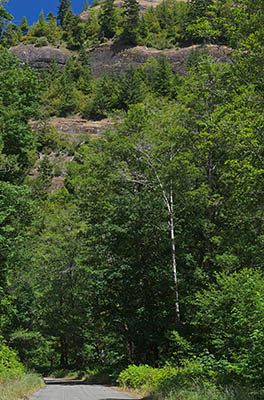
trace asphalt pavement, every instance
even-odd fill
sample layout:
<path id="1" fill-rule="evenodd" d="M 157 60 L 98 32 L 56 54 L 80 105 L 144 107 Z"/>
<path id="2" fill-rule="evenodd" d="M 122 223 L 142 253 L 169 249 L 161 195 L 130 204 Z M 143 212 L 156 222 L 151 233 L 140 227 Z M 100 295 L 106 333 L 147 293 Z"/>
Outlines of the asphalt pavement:
<path id="1" fill-rule="evenodd" d="M 76 380 L 57 379 L 49 378 L 45 378 L 46 387 L 40 390 L 33 395 L 29 400 L 129 400 L 136 398 L 125 393 L 115 390 L 110 387 L 100 385 L 96 385 L 84 384 L 83 382 Z"/>

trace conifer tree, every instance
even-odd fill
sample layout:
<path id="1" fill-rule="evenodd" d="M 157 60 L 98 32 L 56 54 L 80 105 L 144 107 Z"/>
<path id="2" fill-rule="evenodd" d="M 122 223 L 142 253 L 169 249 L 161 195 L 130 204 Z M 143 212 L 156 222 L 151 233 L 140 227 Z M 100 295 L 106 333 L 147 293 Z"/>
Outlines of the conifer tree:
<path id="1" fill-rule="evenodd" d="M 67 43 L 68 48 L 72 49 L 76 49 L 80 48 L 84 40 L 84 33 L 83 24 L 81 24 L 81 20 L 79 15 L 72 12 L 72 8 L 70 6 L 65 16 L 63 23 L 64 34 L 63 35 L 64 40 L 68 42 Z"/>
<path id="2" fill-rule="evenodd" d="M 47 24 L 45 20 L 43 9 L 40 14 L 39 20 L 37 22 L 32 28 L 30 34 L 31 32 L 32 36 L 40 37 L 47 36 L 48 33 Z"/>
<path id="3" fill-rule="evenodd" d="M 56 16 L 51 12 L 49 12 L 46 18 L 47 22 L 47 31 L 48 29 L 47 37 L 50 44 L 56 45 L 61 37 L 62 35 L 61 29 L 57 26 L 56 20 Z"/>
<path id="4" fill-rule="evenodd" d="M 24 34 L 22 35 L 26 35 L 29 29 L 29 26 L 26 18 L 25 15 L 22 19 L 22 20 L 19 26 L 21 31 Z"/>
<path id="5" fill-rule="evenodd" d="M 6 22 L 11 20 L 14 17 L 10 14 L 9 14 L 3 6 L 6 2 L 6 0 L 0 0 L 0 35 L 2 31 L 2 29 L 5 25 Z"/>
<path id="6" fill-rule="evenodd" d="M 171 69 L 171 65 L 168 59 L 164 56 L 162 56 L 159 60 L 156 71 L 155 70 L 154 89 L 158 95 L 171 97 L 170 96 L 172 95 L 174 86 L 174 77 L 173 73 Z"/>
<path id="7" fill-rule="evenodd" d="M 52 11 L 50 11 L 47 16 L 46 19 L 49 23 L 49 21 L 54 21 L 55 20 L 56 22 L 56 18 Z"/>
<path id="8" fill-rule="evenodd" d="M 82 11 L 87 11 L 89 9 L 89 5 L 88 0 L 84 0 L 84 2 L 83 6 Z"/>
<path id="9" fill-rule="evenodd" d="M 71 5 L 71 1 L 67 0 L 60 0 L 60 4 L 58 8 L 58 13 L 57 20 L 60 26 L 61 24 L 62 28 L 64 24 L 64 19 Z"/>
<path id="10" fill-rule="evenodd" d="M 11 22 L 7 25 L 7 26 L 3 33 L 1 37 L 1 42 L 0 42 L 4 47 L 9 48 L 13 46 L 15 46 L 19 44 L 21 37 L 21 31 L 19 27 Z"/>
<path id="11" fill-rule="evenodd" d="M 132 64 L 128 73 L 126 74 L 122 72 L 120 76 L 120 80 L 119 84 L 120 90 L 120 102 L 119 106 L 127 111 L 131 104 L 136 104 L 144 100 L 145 88 L 142 80 L 138 72 Z"/>
<path id="12" fill-rule="evenodd" d="M 105 37 L 109 39 L 113 37 L 115 34 L 116 27 L 117 23 L 116 8 L 114 4 L 114 0 L 105 0 L 105 1 L 102 6 L 102 12 L 99 19 L 99 22 L 101 26 L 100 30 L 103 37 Z"/>
<path id="13" fill-rule="evenodd" d="M 125 17 L 124 21 L 123 40 L 125 42 L 129 44 L 136 44 L 137 42 L 137 36 L 140 19 L 139 16 L 139 4 L 137 0 L 124 0 L 124 6 L 125 10 L 124 13 Z"/>

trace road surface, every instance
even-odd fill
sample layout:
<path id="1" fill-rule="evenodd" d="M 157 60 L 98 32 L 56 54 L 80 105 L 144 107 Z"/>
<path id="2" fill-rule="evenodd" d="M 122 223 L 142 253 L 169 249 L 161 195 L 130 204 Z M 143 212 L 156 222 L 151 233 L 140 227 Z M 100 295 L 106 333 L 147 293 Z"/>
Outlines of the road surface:
<path id="1" fill-rule="evenodd" d="M 118 391 L 111 388 L 100 385 L 94 385 L 84 384 L 80 381 L 74 380 L 57 379 L 45 378 L 45 381 L 47 385 L 45 388 L 40 390 L 33 395 L 29 400 L 128 400 L 135 399 L 135 397 L 129 395 Z"/>

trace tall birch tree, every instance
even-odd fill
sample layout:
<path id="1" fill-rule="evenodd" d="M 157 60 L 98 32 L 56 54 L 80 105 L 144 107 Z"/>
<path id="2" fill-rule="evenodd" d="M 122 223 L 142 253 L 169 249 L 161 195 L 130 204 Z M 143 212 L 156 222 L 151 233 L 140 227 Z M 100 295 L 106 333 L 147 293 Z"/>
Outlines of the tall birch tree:
<path id="1" fill-rule="evenodd" d="M 185 150 L 186 133 L 180 125 L 178 120 L 179 116 L 175 108 L 167 103 L 161 104 L 159 100 L 159 104 L 153 104 L 136 105 L 130 108 L 125 122 L 118 132 L 113 135 L 110 140 L 117 145 L 116 141 L 120 141 L 118 148 L 123 147 L 123 151 L 119 153 L 115 152 L 117 170 L 124 180 L 135 185 L 140 185 L 162 196 L 164 205 L 167 211 L 167 220 L 170 240 L 171 254 L 171 261 L 174 291 L 175 320 L 177 324 L 180 322 L 179 287 L 178 283 L 177 262 L 177 247 L 176 226 L 179 210 L 179 199 L 182 203 L 182 194 L 190 186 L 192 181 L 196 179 L 196 172 L 193 165 L 189 160 L 184 158 L 188 152 L 187 146 Z M 189 153 L 190 158 L 193 156 Z"/>

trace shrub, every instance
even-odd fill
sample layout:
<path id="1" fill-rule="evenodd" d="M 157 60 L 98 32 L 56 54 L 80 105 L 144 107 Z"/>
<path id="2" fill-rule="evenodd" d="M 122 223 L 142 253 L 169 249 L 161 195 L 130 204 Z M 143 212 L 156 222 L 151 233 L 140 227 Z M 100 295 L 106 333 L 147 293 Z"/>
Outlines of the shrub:
<path id="1" fill-rule="evenodd" d="M 19 399 L 28 399 L 28 396 L 37 390 L 44 386 L 44 382 L 39 376 L 35 375 L 26 375 L 16 379 L 9 379 L 0 385 L 0 400 L 14 400 Z"/>
<path id="2" fill-rule="evenodd" d="M 134 365 L 130 365 L 128 368 L 121 372 L 118 378 L 117 382 L 123 386 L 132 388 L 136 389 L 140 389 L 151 384 L 151 375 L 153 372 L 153 368 L 147 365 L 142 365 L 138 366 Z"/>
<path id="3" fill-rule="evenodd" d="M 197 381 L 198 382 L 202 382 L 214 377 L 214 373 L 204 368 L 202 364 L 198 361 L 187 361 L 183 367 L 173 367 L 168 365 L 162 368 L 153 368 L 147 365 L 141 365 L 139 366 L 131 365 L 125 370 L 121 372 L 118 379 L 118 383 L 126 387 L 150 391 L 160 392 L 164 394 L 168 393 L 176 387 L 181 387 Z"/>
<path id="4" fill-rule="evenodd" d="M 264 306 L 264 279 L 263 274 L 259 271 L 251 269 L 246 269 L 230 274 L 222 273 L 216 275 L 216 282 L 212 284 L 205 290 L 197 294 L 196 300 L 194 305 L 195 309 L 193 323 L 198 329 L 199 335 L 196 339 L 197 343 L 202 343 L 215 358 L 214 364 L 218 373 L 222 375 L 223 383 L 236 382 L 240 381 L 243 386 L 244 384 L 261 386 L 263 381 L 264 345 L 263 320 Z"/>
<path id="5" fill-rule="evenodd" d="M 18 359 L 17 356 L 16 352 L 12 350 L 8 347 L 6 345 L 3 341 L 4 340 L 0 339 L 0 381 L 2 381 L 8 378 L 11 378 L 23 375 L 25 371 L 23 366 Z"/>
<path id="6" fill-rule="evenodd" d="M 43 37 L 40 37 L 36 39 L 35 40 L 35 46 L 37 47 L 41 47 L 48 46 L 49 44 L 48 40 L 45 36 L 41 36 Z"/>

